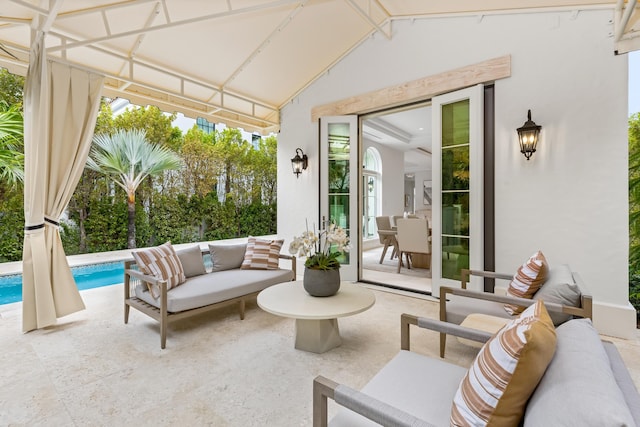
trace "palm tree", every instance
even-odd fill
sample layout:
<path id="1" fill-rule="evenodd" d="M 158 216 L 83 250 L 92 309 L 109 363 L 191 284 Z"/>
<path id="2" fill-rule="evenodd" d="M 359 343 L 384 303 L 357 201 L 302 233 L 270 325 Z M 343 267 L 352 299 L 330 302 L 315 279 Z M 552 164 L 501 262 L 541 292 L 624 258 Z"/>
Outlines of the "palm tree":
<path id="1" fill-rule="evenodd" d="M 0 103 L 0 182 L 4 181 L 12 185 L 23 181 L 24 175 L 24 156 L 22 152 L 23 140 L 23 119 L 22 114 L 16 106 L 9 107 L 4 103 Z"/>
<path id="2" fill-rule="evenodd" d="M 181 167 L 182 161 L 179 156 L 167 148 L 149 143 L 146 138 L 146 132 L 142 130 L 120 130 L 113 134 L 99 134 L 94 136 L 90 156 L 87 161 L 87 167 L 108 176 L 113 182 L 125 190 L 127 196 L 128 218 L 128 248 L 136 248 L 135 231 L 135 192 L 139 185 L 146 177 L 156 175 L 168 170 L 175 170 Z"/>

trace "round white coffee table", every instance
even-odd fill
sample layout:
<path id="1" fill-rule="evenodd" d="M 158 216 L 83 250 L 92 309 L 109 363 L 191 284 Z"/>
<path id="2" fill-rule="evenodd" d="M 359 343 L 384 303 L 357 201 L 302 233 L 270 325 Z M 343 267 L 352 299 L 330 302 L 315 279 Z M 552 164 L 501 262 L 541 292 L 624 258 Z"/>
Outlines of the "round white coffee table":
<path id="1" fill-rule="evenodd" d="M 374 305 L 375 301 L 374 293 L 370 290 L 349 282 L 342 282 L 338 293 L 330 297 L 314 297 L 307 294 L 301 281 L 283 283 L 269 287 L 259 293 L 257 300 L 258 305 L 264 310 L 275 315 L 296 319 L 296 329 L 295 348 L 316 353 L 323 353 L 340 345 L 342 341 L 339 333 L 338 318 L 354 315 L 368 309 Z"/>

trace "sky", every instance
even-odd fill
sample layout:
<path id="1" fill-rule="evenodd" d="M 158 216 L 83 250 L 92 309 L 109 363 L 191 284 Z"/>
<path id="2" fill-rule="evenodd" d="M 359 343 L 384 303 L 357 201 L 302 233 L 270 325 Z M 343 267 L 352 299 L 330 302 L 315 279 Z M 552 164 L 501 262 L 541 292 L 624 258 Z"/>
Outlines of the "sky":
<path id="1" fill-rule="evenodd" d="M 629 115 L 640 112 L 640 51 L 634 51 L 629 53 L 629 97 L 628 101 L 629 105 Z"/>

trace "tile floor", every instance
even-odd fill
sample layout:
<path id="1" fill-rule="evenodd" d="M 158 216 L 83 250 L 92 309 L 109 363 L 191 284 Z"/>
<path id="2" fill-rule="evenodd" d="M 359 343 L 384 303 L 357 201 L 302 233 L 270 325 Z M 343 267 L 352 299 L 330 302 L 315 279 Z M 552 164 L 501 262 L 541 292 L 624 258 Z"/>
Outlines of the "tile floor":
<path id="1" fill-rule="evenodd" d="M 255 303 L 248 303 L 246 319 L 242 322 L 233 306 L 177 323 L 169 329 L 167 348 L 160 351 L 158 324 L 137 311 L 132 312 L 129 324 L 123 324 L 122 284 L 81 292 L 88 309 L 61 319 L 56 326 L 24 334 L 20 333 L 21 319 L 21 303 L 0 306 L 0 356 L 3 368 L 0 373 L 0 425 L 93 426 L 137 425 L 284 426 L 310 426 L 312 411 L 311 386 L 313 378 L 320 374 L 356 388 L 362 387 L 399 349 L 399 317 L 402 312 L 437 317 L 437 305 L 431 297 L 407 296 L 375 288 L 376 303 L 369 311 L 339 320 L 343 345 L 320 355 L 293 349 L 294 320 L 274 316 L 259 309 Z M 640 335 L 632 341 L 612 339 L 620 350 L 636 384 L 640 384 Z M 430 331 L 412 332 L 412 350 L 437 358 L 438 334 Z M 477 350 L 449 338 L 447 346 L 447 360 L 467 367 Z M 330 405 L 330 413 L 335 413 L 335 406 Z"/>

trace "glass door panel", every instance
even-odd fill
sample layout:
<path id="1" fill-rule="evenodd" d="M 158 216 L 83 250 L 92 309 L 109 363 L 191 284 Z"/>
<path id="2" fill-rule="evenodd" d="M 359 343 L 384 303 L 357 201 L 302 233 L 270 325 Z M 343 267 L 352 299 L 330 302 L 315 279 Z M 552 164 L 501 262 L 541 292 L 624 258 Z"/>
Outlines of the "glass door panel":
<path id="1" fill-rule="evenodd" d="M 441 265 L 442 277 L 459 281 L 461 269 L 469 269 L 469 229 L 468 225 L 469 217 L 469 151 L 470 146 L 469 133 L 469 98 L 460 101 L 442 105 L 442 147 L 441 151 L 442 167 L 442 242 Z"/>
<path id="2" fill-rule="evenodd" d="M 357 176 L 351 173 L 352 165 L 357 165 L 357 116 L 340 116 L 338 117 L 324 117 L 320 119 L 321 133 L 320 145 L 321 161 L 321 185 L 320 198 L 321 216 L 320 221 L 322 229 L 331 223 L 341 226 L 345 229 L 350 238 L 351 248 L 350 252 L 341 257 L 341 279 L 346 280 L 357 280 L 357 267 L 356 263 L 359 238 L 357 212 L 358 201 L 357 182 Z"/>
<path id="3" fill-rule="evenodd" d="M 433 101 L 434 144 L 433 148 L 434 160 L 441 172 L 434 175 L 433 192 L 434 198 L 432 247 L 433 245 L 432 282 L 434 295 L 438 294 L 440 285 L 460 287 L 461 269 L 481 269 L 483 260 L 482 247 L 483 240 L 482 231 L 483 227 L 482 204 L 483 161 L 482 156 L 482 85 L 437 97 Z M 475 278 L 470 287 L 477 288 L 478 282 Z"/>

